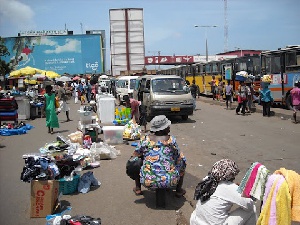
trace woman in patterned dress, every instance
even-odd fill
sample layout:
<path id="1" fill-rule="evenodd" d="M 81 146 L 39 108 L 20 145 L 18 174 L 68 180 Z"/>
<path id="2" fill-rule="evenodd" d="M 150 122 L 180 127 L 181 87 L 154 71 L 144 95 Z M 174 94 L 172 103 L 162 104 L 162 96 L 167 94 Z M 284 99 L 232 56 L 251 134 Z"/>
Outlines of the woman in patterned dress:
<path id="1" fill-rule="evenodd" d="M 142 194 L 141 188 L 141 184 L 147 188 L 151 189 L 162 188 L 176 188 L 176 196 L 179 197 L 185 194 L 187 192 L 182 187 L 186 164 L 186 160 L 184 156 L 181 152 L 174 136 L 169 135 L 171 122 L 165 115 L 160 115 L 153 118 L 150 122 L 151 126 L 150 130 L 151 134 L 141 137 L 139 144 L 133 154 L 133 156 L 137 156 L 143 158 L 143 165 L 141 166 L 139 178 L 135 179 L 136 186 L 133 190 L 137 196 Z"/>

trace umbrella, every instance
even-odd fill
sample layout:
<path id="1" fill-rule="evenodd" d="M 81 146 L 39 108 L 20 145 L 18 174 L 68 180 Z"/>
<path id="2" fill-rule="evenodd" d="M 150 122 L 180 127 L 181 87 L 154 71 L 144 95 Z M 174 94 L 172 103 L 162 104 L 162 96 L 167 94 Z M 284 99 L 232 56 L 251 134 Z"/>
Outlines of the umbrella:
<path id="1" fill-rule="evenodd" d="M 34 85 L 38 84 L 38 81 L 36 80 L 26 79 L 24 80 L 25 84 L 29 84 Z"/>
<path id="2" fill-rule="evenodd" d="M 17 77 L 21 76 L 20 70 L 14 70 L 16 71 L 12 71 L 9 76 L 10 77 Z"/>
<path id="3" fill-rule="evenodd" d="M 77 76 L 76 76 L 71 80 L 75 81 L 81 79 L 81 77 Z"/>
<path id="4" fill-rule="evenodd" d="M 42 70 L 28 66 L 27 67 L 21 68 L 18 70 L 13 71 L 10 73 L 10 77 L 18 77 L 24 75 L 31 76 L 29 75 L 34 75 L 38 73 L 42 74 L 41 73 L 44 71 Z"/>
<path id="5" fill-rule="evenodd" d="M 53 71 L 45 71 L 45 75 L 49 78 L 51 79 L 60 77 L 61 76 L 57 73 Z"/>
<path id="6" fill-rule="evenodd" d="M 37 73 L 36 69 L 37 70 L 38 69 L 31 67 L 27 66 L 27 67 L 19 69 L 21 74 L 24 75 L 33 75 Z"/>
<path id="7" fill-rule="evenodd" d="M 248 77 L 248 73 L 245 71 L 240 71 L 235 74 L 237 75 L 245 77 Z"/>
<path id="8" fill-rule="evenodd" d="M 103 79 L 107 79 L 109 77 L 106 75 L 101 75 L 100 78 Z"/>
<path id="9" fill-rule="evenodd" d="M 72 79 L 66 76 L 62 76 L 58 78 L 56 78 L 56 81 L 60 81 L 65 82 L 72 81 Z"/>
<path id="10" fill-rule="evenodd" d="M 42 80 L 46 79 L 46 75 L 42 74 L 36 74 L 31 77 L 29 78 L 32 80 Z"/>

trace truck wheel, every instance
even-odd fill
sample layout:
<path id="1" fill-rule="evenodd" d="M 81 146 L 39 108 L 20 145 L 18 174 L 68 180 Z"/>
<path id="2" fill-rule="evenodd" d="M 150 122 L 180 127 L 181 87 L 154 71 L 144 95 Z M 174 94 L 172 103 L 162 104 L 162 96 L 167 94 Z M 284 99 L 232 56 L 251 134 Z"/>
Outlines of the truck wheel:
<path id="1" fill-rule="evenodd" d="M 188 115 L 183 115 L 182 118 L 182 120 L 186 121 L 188 119 Z"/>

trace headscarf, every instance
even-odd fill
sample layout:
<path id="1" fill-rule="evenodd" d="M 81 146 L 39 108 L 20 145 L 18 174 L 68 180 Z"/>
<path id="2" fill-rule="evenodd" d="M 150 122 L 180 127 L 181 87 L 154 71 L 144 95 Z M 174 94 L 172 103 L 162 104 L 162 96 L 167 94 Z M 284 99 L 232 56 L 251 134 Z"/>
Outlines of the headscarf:
<path id="1" fill-rule="evenodd" d="M 194 199 L 203 202 L 207 201 L 210 197 L 215 191 L 220 181 L 229 181 L 234 179 L 239 172 L 240 171 L 236 163 L 233 161 L 229 159 L 223 159 L 221 160 L 216 162 L 213 166 L 211 170 L 208 174 L 196 187 L 194 195 Z"/>

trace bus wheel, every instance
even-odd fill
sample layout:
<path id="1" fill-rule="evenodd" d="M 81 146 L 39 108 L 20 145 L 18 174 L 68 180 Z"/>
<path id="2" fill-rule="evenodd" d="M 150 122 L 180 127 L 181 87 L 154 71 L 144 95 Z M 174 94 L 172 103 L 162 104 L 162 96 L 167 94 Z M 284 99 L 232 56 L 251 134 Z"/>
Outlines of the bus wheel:
<path id="1" fill-rule="evenodd" d="M 188 115 L 183 115 L 182 118 L 182 120 L 186 121 L 188 119 Z"/>

